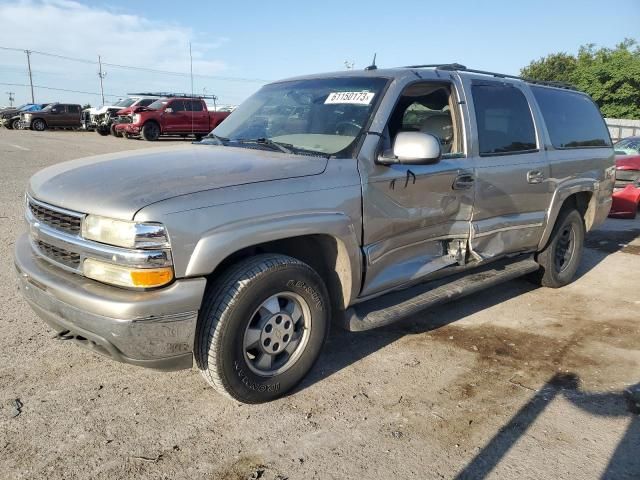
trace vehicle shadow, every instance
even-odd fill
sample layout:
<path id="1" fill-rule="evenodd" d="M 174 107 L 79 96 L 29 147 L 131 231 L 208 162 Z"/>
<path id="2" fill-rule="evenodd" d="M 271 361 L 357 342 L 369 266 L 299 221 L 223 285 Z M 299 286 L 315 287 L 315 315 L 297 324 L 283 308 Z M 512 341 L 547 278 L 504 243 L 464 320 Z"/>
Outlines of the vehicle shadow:
<path id="1" fill-rule="evenodd" d="M 620 392 L 588 392 L 580 389 L 580 378 L 575 374 L 555 374 L 545 384 L 494 436 L 476 456 L 456 476 L 456 480 L 471 479 L 477 480 L 486 478 L 518 441 L 555 398 L 563 397 L 576 407 L 594 416 L 617 417 L 631 417 L 631 421 L 623 437 L 617 446 L 601 478 L 607 480 L 640 479 L 640 456 L 638 450 L 640 443 L 640 383 Z"/>
<path id="2" fill-rule="evenodd" d="M 585 239 L 585 249 L 580 267 L 576 275 L 576 279 L 580 278 L 593 269 L 609 255 L 620 251 L 626 253 L 640 255 L 640 247 L 629 244 L 640 237 L 640 228 L 632 228 L 623 230 L 607 229 L 599 229 L 587 233 Z"/>
<path id="3" fill-rule="evenodd" d="M 329 339 L 317 364 L 303 381 L 297 390 L 301 390 L 327 378 L 405 336 L 424 333 L 438 329 L 478 312 L 538 288 L 533 284 L 523 279 L 518 279 L 486 290 L 452 302 L 429 309 L 417 315 L 410 317 L 392 325 L 364 332 L 347 332 L 336 326 L 333 326 Z"/>

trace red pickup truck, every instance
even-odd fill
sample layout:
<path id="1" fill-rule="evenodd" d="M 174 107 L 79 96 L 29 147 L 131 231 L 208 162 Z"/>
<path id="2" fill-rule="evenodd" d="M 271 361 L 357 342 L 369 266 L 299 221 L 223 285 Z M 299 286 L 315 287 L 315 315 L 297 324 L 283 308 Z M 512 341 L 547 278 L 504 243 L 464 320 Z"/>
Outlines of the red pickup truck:
<path id="1" fill-rule="evenodd" d="M 132 122 L 127 124 L 123 131 L 126 137 L 140 137 L 148 141 L 155 141 L 161 136 L 181 136 L 194 135 L 198 140 L 217 127 L 230 113 L 209 111 L 204 100 L 200 98 L 186 98 L 164 97 L 146 107 L 137 109 L 132 118 Z"/>

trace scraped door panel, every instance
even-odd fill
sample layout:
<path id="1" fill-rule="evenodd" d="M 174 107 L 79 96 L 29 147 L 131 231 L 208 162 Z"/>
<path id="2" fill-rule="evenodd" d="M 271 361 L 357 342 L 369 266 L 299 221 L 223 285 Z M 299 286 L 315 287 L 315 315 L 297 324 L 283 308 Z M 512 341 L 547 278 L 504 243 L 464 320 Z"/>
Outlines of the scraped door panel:
<path id="1" fill-rule="evenodd" d="M 363 188 L 365 279 L 362 296 L 366 296 L 416 281 L 432 272 L 457 262 L 451 256 L 445 255 L 444 244 L 448 239 L 461 239 L 465 244 L 468 238 L 473 199 L 473 182 L 461 189 L 453 189 L 456 179 L 469 175 L 468 160 L 463 158 L 450 158 L 433 165 L 409 166 L 395 165 L 387 167 L 375 166 Z"/>

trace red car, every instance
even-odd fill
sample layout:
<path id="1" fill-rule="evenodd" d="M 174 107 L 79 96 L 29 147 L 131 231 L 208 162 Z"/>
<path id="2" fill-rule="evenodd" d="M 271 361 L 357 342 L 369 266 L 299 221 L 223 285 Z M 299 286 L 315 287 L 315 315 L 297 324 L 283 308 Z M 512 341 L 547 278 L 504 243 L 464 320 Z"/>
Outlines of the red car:
<path id="1" fill-rule="evenodd" d="M 180 136 L 194 135 L 198 139 L 208 134 L 228 116 L 230 112 L 215 112 L 209 111 L 205 102 L 202 98 L 165 97 L 158 100 L 147 107 L 139 110 L 133 114 L 131 123 L 126 124 L 124 131 L 127 137 L 140 137 L 148 141 L 155 141 L 161 136 L 173 135 Z"/>
<path id="2" fill-rule="evenodd" d="M 613 196 L 613 201 L 609 216 L 616 218 L 635 218 L 640 204 L 640 154 L 635 155 L 620 155 L 616 156 L 616 178 Z"/>

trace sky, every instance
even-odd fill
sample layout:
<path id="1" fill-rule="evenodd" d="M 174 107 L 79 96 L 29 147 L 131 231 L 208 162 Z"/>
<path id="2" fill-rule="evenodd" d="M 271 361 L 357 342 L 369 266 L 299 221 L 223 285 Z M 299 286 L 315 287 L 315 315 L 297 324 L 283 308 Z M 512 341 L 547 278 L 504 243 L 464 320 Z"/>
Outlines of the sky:
<path id="1" fill-rule="evenodd" d="M 515 0 L 385 1 L 350 2 L 329 0 L 311 3 L 283 0 L 232 2 L 209 1 L 141 0 L 78 1 L 72 0 L 0 0 L 0 105 L 8 104 L 7 92 L 14 91 L 16 104 L 30 101 L 28 79 L 25 49 L 35 51 L 31 56 L 34 85 L 85 92 L 77 93 L 35 88 L 36 102 L 56 101 L 101 104 L 97 61 L 99 54 L 105 64 L 104 91 L 110 101 L 131 92 L 162 91 L 191 92 L 189 42 L 192 49 L 195 93 L 216 94 L 219 104 L 238 104 L 266 82 L 296 75 L 346 69 L 345 61 L 354 63 L 357 70 L 369 65 L 375 52 L 379 68 L 421 63 L 458 62 L 473 68 L 515 74 L 530 61 L 554 52 L 576 53 L 580 46 L 589 43 L 612 47 L 626 37 L 640 40 L 640 0 L 617 0 L 606 7 L 604 0 L 541 0 L 520 2 Z M 36 52 L 52 53 L 59 57 L 46 56 Z M 82 59 L 76 62 L 59 56 Z"/>

